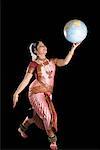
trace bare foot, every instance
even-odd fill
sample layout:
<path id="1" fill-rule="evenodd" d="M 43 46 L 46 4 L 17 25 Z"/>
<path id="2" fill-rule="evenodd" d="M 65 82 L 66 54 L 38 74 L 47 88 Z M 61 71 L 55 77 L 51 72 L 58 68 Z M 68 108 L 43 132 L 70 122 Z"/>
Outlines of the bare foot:
<path id="1" fill-rule="evenodd" d="M 24 139 L 28 138 L 28 135 L 19 128 L 18 129 L 19 134 L 20 132 L 21 137 L 25 138 Z"/>
<path id="2" fill-rule="evenodd" d="M 56 142 L 54 142 L 50 144 L 50 146 L 51 150 L 57 150 L 57 146 Z"/>

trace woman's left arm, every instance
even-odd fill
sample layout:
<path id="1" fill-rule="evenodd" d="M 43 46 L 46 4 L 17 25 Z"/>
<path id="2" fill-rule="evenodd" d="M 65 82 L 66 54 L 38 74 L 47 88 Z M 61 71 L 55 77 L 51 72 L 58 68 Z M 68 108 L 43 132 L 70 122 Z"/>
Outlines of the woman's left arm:
<path id="1" fill-rule="evenodd" d="M 60 67 L 67 65 L 70 61 L 73 55 L 75 50 L 78 46 L 80 43 L 74 43 L 72 46 L 71 50 L 69 52 L 65 58 L 66 59 L 60 59 L 56 58 L 55 60 L 55 64 Z"/>

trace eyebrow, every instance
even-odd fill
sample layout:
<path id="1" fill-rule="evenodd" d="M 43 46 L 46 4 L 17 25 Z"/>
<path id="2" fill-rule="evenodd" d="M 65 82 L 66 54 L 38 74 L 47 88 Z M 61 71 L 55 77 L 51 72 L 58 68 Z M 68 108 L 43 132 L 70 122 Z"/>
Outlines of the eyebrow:
<path id="1" fill-rule="evenodd" d="M 39 47 L 44 47 L 44 45 L 40 45 Z"/>

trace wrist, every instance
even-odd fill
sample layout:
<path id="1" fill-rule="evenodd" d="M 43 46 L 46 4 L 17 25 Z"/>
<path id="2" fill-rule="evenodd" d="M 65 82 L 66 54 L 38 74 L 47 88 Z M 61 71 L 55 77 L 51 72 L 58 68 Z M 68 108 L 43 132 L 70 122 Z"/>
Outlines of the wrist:
<path id="1" fill-rule="evenodd" d="M 70 55 L 73 55 L 75 50 L 76 49 L 71 49 L 71 51 L 69 51 Z"/>
<path id="2" fill-rule="evenodd" d="M 71 51 L 75 51 L 76 47 L 72 46 Z"/>

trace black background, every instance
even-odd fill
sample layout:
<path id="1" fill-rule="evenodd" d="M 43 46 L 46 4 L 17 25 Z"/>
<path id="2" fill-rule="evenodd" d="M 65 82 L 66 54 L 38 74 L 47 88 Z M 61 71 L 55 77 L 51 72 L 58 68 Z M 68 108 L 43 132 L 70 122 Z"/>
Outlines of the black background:
<path id="1" fill-rule="evenodd" d="M 65 40 L 63 33 L 63 28 L 66 22 L 72 19 L 79 19 L 83 21 L 87 26 L 88 30 L 88 34 L 86 38 L 82 43 L 77 49 L 72 59 L 68 65 L 64 67 L 58 68 L 56 69 L 55 83 L 53 96 L 53 100 L 56 110 L 58 114 L 58 142 L 60 148 L 99 148 L 98 131 L 98 123 L 99 119 L 98 110 L 98 104 L 99 98 L 97 98 L 98 88 L 97 89 L 98 77 L 98 58 L 97 38 L 97 22 L 98 20 L 97 11 L 93 11 L 98 8 L 91 2 L 89 5 L 82 1 L 80 2 L 64 2 L 66 1 L 58 2 L 44 1 L 19 1 L 17 0 L 11 1 L 6 0 L 4 3 L 2 19 L 3 18 L 2 26 L 3 32 L 2 41 L 3 45 L 2 58 L 2 125 L 2 148 L 29 148 L 27 149 L 34 148 L 32 149 L 41 148 L 48 148 L 48 143 L 46 134 L 34 125 L 30 127 L 29 134 L 29 139 L 25 140 L 21 139 L 17 131 L 17 129 L 21 121 L 25 118 L 26 112 L 30 105 L 27 97 L 28 87 L 20 94 L 19 101 L 15 109 L 13 111 L 12 104 L 12 97 L 15 90 L 19 84 L 22 80 L 24 76 L 27 66 L 31 60 L 31 57 L 28 48 L 29 44 L 35 40 L 41 40 L 45 43 L 48 48 L 48 57 L 53 57 L 64 58 L 70 49 L 72 44 Z"/>

